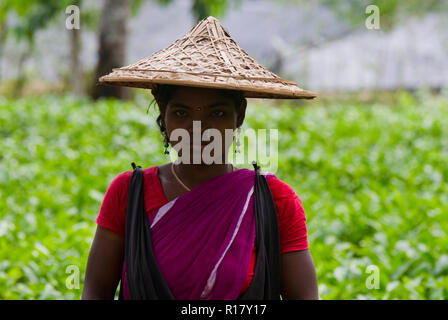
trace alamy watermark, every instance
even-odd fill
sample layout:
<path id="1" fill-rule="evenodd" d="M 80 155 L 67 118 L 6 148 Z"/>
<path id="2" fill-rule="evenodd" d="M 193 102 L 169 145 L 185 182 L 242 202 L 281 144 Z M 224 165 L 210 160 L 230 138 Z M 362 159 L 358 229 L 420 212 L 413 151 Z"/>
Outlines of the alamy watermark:
<path id="1" fill-rule="evenodd" d="M 180 163 L 187 164 L 219 164 L 231 162 L 235 164 L 244 164 L 256 160 L 260 166 L 265 168 L 268 172 L 275 173 L 278 167 L 278 129 L 269 129 L 268 133 L 266 129 L 259 129 L 257 130 L 249 128 L 241 131 L 237 137 L 240 147 L 240 152 L 229 154 L 228 152 L 234 140 L 236 130 L 230 129 L 224 129 L 224 136 L 219 130 L 212 128 L 201 131 L 201 121 L 193 121 L 193 129 L 191 135 L 189 130 L 178 128 L 172 131 L 169 138 L 175 153 L 171 153 L 171 157 L 176 164 Z M 176 155 L 179 157 L 175 160 Z"/>
<path id="2" fill-rule="evenodd" d="M 66 19 L 66 27 L 68 30 L 79 29 L 80 29 L 80 10 L 78 6 L 74 5 L 71 5 L 66 7 L 66 11 L 64 12 L 69 15 Z"/>
<path id="3" fill-rule="evenodd" d="M 76 265 L 68 265 L 66 268 L 66 274 L 70 274 L 66 279 L 66 287 L 71 290 L 80 288 L 80 276 L 79 267 Z"/>
<path id="4" fill-rule="evenodd" d="M 374 5 L 368 5 L 366 8 L 365 13 L 370 15 L 365 19 L 365 24 L 366 28 L 370 30 L 374 29 L 375 30 L 379 30 L 380 28 L 380 10 L 378 6 Z"/>
<path id="5" fill-rule="evenodd" d="M 368 276 L 365 282 L 366 288 L 369 289 L 380 289 L 380 271 L 377 265 L 368 265 L 366 269 L 366 273 L 370 274 L 370 276 Z"/>

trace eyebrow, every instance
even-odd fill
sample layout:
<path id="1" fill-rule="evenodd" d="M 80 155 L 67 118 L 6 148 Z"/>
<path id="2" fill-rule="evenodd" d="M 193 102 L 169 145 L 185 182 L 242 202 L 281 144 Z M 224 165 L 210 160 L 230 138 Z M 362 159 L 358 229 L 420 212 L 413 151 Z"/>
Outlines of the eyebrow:
<path id="1" fill-rule="evenodd" d="M 207 108 L 211 109 L 212 108 L 220 106 L 226 105 L 230 104 L 226 101 L 221 101 L 217 102 L 207 106 Z M 175 107 L 179 108 L 188 109 L 186 110 L 192 109 L 192 108 L 188 106 L 181 103 L 180 103 L 174 102 L 176 103 L 171 104 L 171 107 Z"/>

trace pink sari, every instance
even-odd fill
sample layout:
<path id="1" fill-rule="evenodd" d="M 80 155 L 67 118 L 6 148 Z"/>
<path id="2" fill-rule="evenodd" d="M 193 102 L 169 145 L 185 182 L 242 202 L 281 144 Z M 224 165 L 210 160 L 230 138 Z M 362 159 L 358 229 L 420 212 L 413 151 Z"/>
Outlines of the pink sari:
<path id="1" fill-rule="evenodd" d="M 219 175 L 205 182 L 162 206 L 156 213 L 148 218 L 154 254 L 161 272 L 175 299 L 185 300 L 198 299 L 212 299 L 233 300 L 237 299 L 246 280 L 250 258 L 254 244 L 255 234 L 254 202 L 253 197 L 255 172 L 248 169 L 239 170 Z M 123 298 L 129 299 L 126 277 L 126 267 L 124 261 L 122 274 Z"/>

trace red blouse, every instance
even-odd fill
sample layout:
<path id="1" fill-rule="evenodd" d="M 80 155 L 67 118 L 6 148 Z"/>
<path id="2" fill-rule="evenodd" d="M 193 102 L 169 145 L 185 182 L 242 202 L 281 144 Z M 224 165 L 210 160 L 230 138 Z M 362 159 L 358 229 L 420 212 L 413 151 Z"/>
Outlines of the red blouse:
<path id="1" fill-rule="evenodd" d="M 274 176 L 267 179 L 276 206 L 279 226 L 280 244 L 280 249 L 282 254 L 288 252 L 307 249 L 308 245 L 305 213 L 300 199 L 289 185 Z M 110 183 L 103 200 L 99 214 L 96 220 L 97 224 L 114 232 L 124 238 L 125 236 L 126 213 L 129 183 L 132 175 L 132 171 L 127 171 L 120 174 Z M 145 207 L 149 216 L 156 213 L 159 208 L 168 202 L 165 195 L 159 178 L 157 172 L 157 165 L 149 168 L 143 169 L 144 179 L 144 201 Z M 255 247 L 254 247 L 249 265 L 247 280 L 242 289 L 242 294 L 249 286 L 253 277 L 256 257 Z"/>

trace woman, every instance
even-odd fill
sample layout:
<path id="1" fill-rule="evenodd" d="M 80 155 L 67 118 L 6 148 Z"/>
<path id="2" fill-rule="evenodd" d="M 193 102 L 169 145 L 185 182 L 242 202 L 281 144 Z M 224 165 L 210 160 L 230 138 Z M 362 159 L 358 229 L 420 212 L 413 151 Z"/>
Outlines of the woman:
<path id="1" fill-rule="evenodd" d="M 208 165 L 201 156 L 200 163 L 170 163 L 143 169 L 144 207 L 148 217 L 154 254 L 164 280 L 175 299 L 238 299 L 251 285 L 258 253 L 255 247 L 254 172 L 247 169 L 238 169 L 227 162 L 228 143 L 210 153 L 214 157 L 216 152 L 220 160 Z M 167 48 L 131 66 L 117 69 L 102 79 L 104 83 L 151 88 L 161 113 L 157 121 L 166 143 L 174 146 L 177 141 L 172 133 L 180 129 L 193 135 L 193 121 L 200 121 L 202 134 L 208 129 L 216 129 L 223 138 L 226 130 L 240 128 L 244 120 L 248 97 L 285 98 L 312 98 L 314 94 L 299 88 L 294 84 L 278 77 L 259 65 L 240 48 L 232 50 L 237 45 L 215 18 L 209 17 L 195 26 L 186 36 Z M 113 299 L 120 279 L 123 299 L 129 299 L 125 258 L 126 214 L 132 170 L 120 174 L 113 180 L 107 191 L 97 220 L 98 226 L 89 256 L 82 299 Z M 292 188 L 272 174 L 267 174 L 266 178 L 277 212 L 280 249 L 281 294 L 283 299 L 318 299 L 316 274 L 312 258 L 308 248 L 304 211 L 300 200 Z M 190 160 L 215 140 L 189 143 Z M 241 64 L 246 73 L 255 69 L 255 74 L 266 73 L 269 77 L 241 76 Z M 215 62 L 209 53 L 210 47 L 218 49 Z M 228 78 L 233 68 L 238 74 Z M 184 156 L 185 148 L 178 152 L 179 157 Z M 188 64 L 194 72 L 184 70 Z M 197 64 L 204 59 L 203 67 Z M 179 66 L 181 59 L 187 60 Z"/>

